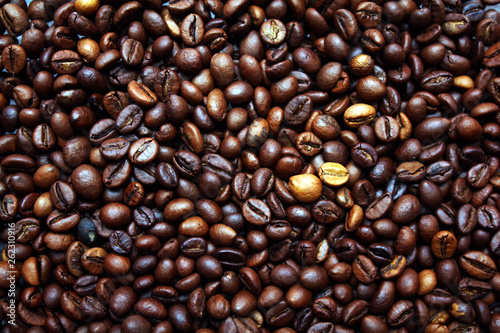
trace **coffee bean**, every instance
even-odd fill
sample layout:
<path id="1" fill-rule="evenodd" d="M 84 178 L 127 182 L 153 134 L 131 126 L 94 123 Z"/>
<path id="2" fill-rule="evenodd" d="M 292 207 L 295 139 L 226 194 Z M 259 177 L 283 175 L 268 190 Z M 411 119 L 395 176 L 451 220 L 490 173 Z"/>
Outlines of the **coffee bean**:
<path id="1" fill-rule="evenodd" d="M 84 65 L 80 57 L 76 52 L 68 50 L 62 50 L 55 52 L 51 59 L 51 66 L 53 70 L 59 74 L 72 74 L 78 71 Z"/>
<path id="2" fill-rule="evenodd" d="M 303 124 L 310 115 L 312 111 L 312 101 L 309 96 L 304 95 L 300 95 L 293 98 L 285 107 L 284 112 L 285 120 L 292 125 L 298 125 Z"/>
<path id="3" fill-rule="evenodd" d="M 478 279 L 487 279 L 493 276 L 496 269 L 496 266 L 492 259 L 487 255 L 481 252 L 477 251 L 470 251 L 460 256 L 459 263 L 462 269 L 468 274 Z"/>
<path id="4" fill-rule="evenodd" d="M 151 107 L 155 105 L 157 101 L 156 95 L 145 85 L 136 81 L 132 81 L 127 85 L 127 90 L 129 94 L 131 99 L 140 106 L 145 107 Z"/>
<path id="5" fill-rule="evenodd" d="M 271 214 L 269 208 L 262 200 L 252 198 L 247 200 L 244 204 L 242 209 L 242 213 L 246 220 L 250 223 L 256 225 L 265 225 L 270 222 Z"/>
<path id="6" fill-rule="evenodd" d="M 375 279 L 376 273 L 376 269 L 373 263 L 370 259 L 362 255 L 358 255 L 354 260 L 352 265 L 353 269 L 353 274 L 357 277 L 360 282 L 367 284 L 371 283 Z"/>
<path id="7" fill-rule="evenodd" d="M 21 46 L 15 45 L 6 46 L 2 52 L 3 63 L 4 67 L 10 74 L 15 75 L 19 73 L 23 70 L 26 65 L 27 57 L 25 50 Z"/>
<path id="8" fill-rule="evenodd" d="M 29 24 L 29 20 L 28 16 L 26 12 L 23 8 L 16 4 L 12 3 L 8 3 L 2 7 L 0 18 L 3 24 L 3 25 L 11 36 L 16 37 L 20 35 L 27 29 Z"/>
<path id="9" fill-rule="evenodd" d="M 375 115 L 375 109 L 370 105 L 359 103 L 349 107 L 344 114 L 344 120 L 349 127 L 356 128 L 364 124 L 368 124 L 374 119 Z"/>
<path id="10" fill-rule="evenodd" d="M 457 244 L 456 238 L 453 234 L 448 231 L 441 231 L 434 235 L 432 242 L 432 247 L 434 255 L 438 257 L 443 259 L 451 257 L 455 251 Z"/>
<path id="11" fill-rule="evenodd" d="M 335 12 L 335 16 L 334 23 L 337 30 L 342 38 L 346 40 L 350 40 L 353 39 L 358 30 L 357 22 L 355 17 L 349 10 L 342 9 Z"/>
<path id="12" fill-rule="evenodd" d="M 468 184 L 474 188 L 481 188 L 485 186 L 489 180 L 490 176 L 489 175 L 489 170 L 487 165 L 485 164 L 478 164 L 469 169 L 466 180 L 467 180 Z"/>
<path id="13" fill-rule="evenodd" d="M 329 162 L 322 164 L 318 171 L 321 180 L 330 186 L 340 186 L 346 183 L 349 179 L 349 174 L 346 168 L 342 165 L 338 163 Z"/>
<path id="14" fill-rule="evenodd" d="M 363 168 L 369 168 L 375 166 L 378 160 L 378 155 L 374 148 L 370 145 L 366 143 L 360 143 L 351 148 L 351 157 L 354 162 Z"/>
<path id="15" fill-rule="evenodd" d="M 407 223 L 414 219 L 418 214 L 420 210 L 420 204 L 417 198 L 411 194 L 407 194 L 400 197 L 394 204 L 391 216 L 392 220 L 397 223 Z"/>
<path id="16" fill-rule="evenodd" d="M 413 161 L 411 162 L 403 162 L 396 168 L 396 172 L 397 178 L 403 181 L 416 182 L 423 179 L 426 175 L 426 170 L 425 166 L 421 163 L 417 161 Z"/>
<path id="17" fill-rule="evenodd" d="M 278 45 L 282 43 L 285 38 L 286 34 L 286 28 L 284 24 L 279 20 L 271 19 L 272 20 L 267 20 L 261 25 L 260 30 L 260 35 L 264 42 L 271 45 Z"/>
<path id="18" fill-rule="evenodd" d="M 303 174 L 291 177 L 289 183 L 290 190 L 296 199 L 302 202 L 312 202 L 320 198 L 321 192 L 321 182 L 319 178 L 313 175 L 309 174 Z"/>
<path id="19" fill-rule="evenodd" d="M 398 139 L 400 134 L 400 129 L 398 124 L 396 120 L 389 116 L 384 116 L 376 120 L 374 131 L 375 129 L 375 134 L 378 139 L 384 142 L 392 142 Z"/>
<path id="20" fill-rule="evenodd" d="M 402 300 L 395 302 L 389 311 L 387 315 L 388 323 L 391 326 L 396 327 L 401 326 L 408 322 L 412 317 L 414 313 L 414 306 L 412 302 L 407 300 Z"/>

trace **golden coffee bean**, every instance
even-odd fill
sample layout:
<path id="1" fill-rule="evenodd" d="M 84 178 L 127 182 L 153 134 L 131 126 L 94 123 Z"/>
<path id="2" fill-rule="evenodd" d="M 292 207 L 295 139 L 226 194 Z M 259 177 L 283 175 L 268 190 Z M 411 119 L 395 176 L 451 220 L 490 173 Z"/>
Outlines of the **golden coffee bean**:
<path id="1" fill-rule="evenodd" d="M 325 238 L 324 240 L 319 243 L 317 247 L 316 260 L 317 264 L 318 263 L 322 262 L 327 259 L 330 249 L 328 242 Z"/>
<path id="2" fill-rule="evenodd" d="M 490 180 L 490 184 L 497 190 L 499 190 L 500 188 L 500 173 L 496 173 Z"/>
<path id="3" fill-rule="evenodd" d="M 396 116 L 396 120 L 400 128 L 399 134 L 399 138 L 402 142 L 403 141 L 407 139 L 411 136 L 412 128 L 411 122 L 405 113 L 399 112 Z"/>
<path id="4" fill-rule="evenodd" d="M 428 325 L 425 330 L 424 333 L 448 333 L 450 332 L 449 328 L 445 325 L 435 324 L 434 323 Z"/>
<path id="5" fill-rule="evenodd" d="M 321 195 L 322 189 L 322 185 L 321 181 L 317 176 L 310 174 L 301 174 L 290 177 L 289 185 L 290 190 L 295 198 L 300 201 L 308 203 L 313 202 L 319 199 Z"/>
<path id="6" fill-rule="evenodd" d="M 353 200 L 351 191 L 346 187 L 341 187 L 341 188 L 337 190 L 336 197 L 336 202 L 342 207 L 346 209 L 350 209 L 354 204 L 354 200 Z"/>
<path id="7" fill-rule="evenodd" d="M 99 45 L 97 42 L 90 38 L 85 38 L 78 41 L 77 46 L 78 53 L 80 54 L 86 63 L 92 63 L 96 60 L 100 53 L 100 50 Z"/>
<path id="8" fill-rule="evenodd" d="M 355 231 L 361 224 L 363 221 L 364 215 L 363 208 L 355 203 L 346 216 L 345 227 L 346 231 L 351 232 Z"/>
<path id="9" fill-rule="evenodd" d="M 46 192 L 39 196 L 38 198 L 35 202 L 33 209 L 35 216 L 39 217 L 40 218 L 47 218 L 54 208 L 52 202 L 50 198 L 50 192 Z"/>
<path id="10" fill-rule="evenodd" d="M 257 310 L 256 310 L 251 313 L 250 312 L 249 318 L 253 319 L 256 322 L 258 327 L 260 327 L 262 326 L 264 322 L 264 318 L 262 314 Z"/>
<path id="11" fill-rule="evenodd" d="M 163 18 L 169 30 L 171 36 L 175 38 L 179 38 L 181 37 L 181 33 L 180 24 L 177 24 L 177 23 L 170 12 L 167 8 L 164 8 L 160 14 Z"/>
<path id="12" fill-rule="evenodd" d="M 76 0 L 75 3 L 75 8 L 77 12 L 81 14 L 86 16 L 90 16 L 94 14 L 98 9 L 100 5 L 100 1 L 98 0 Z"/>
<path id="13" fill-rule="evenodd" d="M 419 288 L 417 294 L 420 296 L 426 295 L 430 292 L 436 287 L 437 283 L 437 278 L 435 272 L 429 269 L 426 269 L 419 272 Z"/>
<path id="14" fill-rule="evenodd" d="M 463 75 L 455 77 L 453 83 L 455 87 L 463 89 L 473 89 L 474 87 L 474 81 L 469 76 L 465 75 Z"/>
<path id="15" fill-rule="evenodd" d="M 371 74 L 374 68 L 375 63 L 374 62 L 373 58 L 369 55 L 364 54 L 360 54 L 352 59 L 349 64 L 349 68 L 353 74 L 360 76 L 365 76 Z"/>
<path id="16" fill-rule="evenodd" d="M 376 111 L 374 107 L 370 105 L 362 103 L 358 103 L 349 107 L 344 114 L 344 120 L 347 125 L 352 128 L 357 128 L 362 125 L 370 123 L 374 118 L 376 114 Z"/>
<path id="17" fill-rule="evenodd" d="M 444 310 L 437 312 L 433 315 L 431 316 L 430 321 L 431 324 L 447 325 L 452 319 L 451 315 L 448 311 Z"/>
<path id="18" fill-rule="evenodd" d="M 346 183 L 349 179 L 349 173 L 347 169 L 341 164 L 332 162 L 328 162 L 321 165 L 318 171 L 320 179 L 326 184 L 330 186 L 340 186 Z"/>

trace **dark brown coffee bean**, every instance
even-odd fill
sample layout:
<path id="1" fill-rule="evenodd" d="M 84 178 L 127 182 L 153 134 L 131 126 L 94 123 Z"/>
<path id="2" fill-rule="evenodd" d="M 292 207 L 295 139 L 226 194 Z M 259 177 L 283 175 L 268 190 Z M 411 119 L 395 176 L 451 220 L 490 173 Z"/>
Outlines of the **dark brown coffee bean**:
<path id="1" fill-rule="evenodd" d="M 139 65 L 143 58 L 144 54 L 144 50 L 142 44 L 138 41 L 132 38 L 128 38 L 123 42 L 120 50 L 121 56 L 125 63 L 131 66 L 135 66 Z"/>
<path id="2" fill-rule="evenodd" d="M 375 166 L 378 160 L 378 155 L 371 145 L 364 143 L 359 143 L 354 146 L 351 151 L 351 157 L 354 162 L 363 168 L 369 168 Z"/>
<path id="3" fill-rule="evenodd" d="M 420 83 L 423 89 L 430 92 L 434 94 L 444 93 L 450 89 L 453 83 L 453 76 L 451 73 L 443 71 L 433 71 L 422 78 Z"/>
<path id="4" fill-rule="evenodd" d="M 284 110 L 284 115 L 287 122 L 292 125 L 299 125 L 304 123 L 310 115 L 312 111 L 312 100 L 308 97 L 304 95 L 299 95 L 292 99 L 286 106 Z"/>
<path id="5" fill-rule="evenodd" d="M 335 17 L 334 22 L 336 29 L 344 40 L 352 40 L 358 31 L 358 27 L 356 19 L 354 15 L 349 11 L 345 9 L 340 9 L 335 12 Z"/>
<path id="6" fill-rule="evenodd" d="M 14 3 L 8 3 L 2 7 L 0 18 L 3 25 L 11 36 L 16 37 L 20 35 L 27 29 L 29 24 L 29 20 L 28 15 L 24 9 L 18 5 Z"/>
<path id="7" fill-rule="evenodd" d="M 355 14 L 357 20 L 363 27 L 368 28 L 375 28 L 380 22 L 382 18 L 382 8 L 376 4 L 372 2 L 367 2 L 365 3 L 360 3 L 357 8 Z"/>
<path id="8" fill-rule="evenodd" d="M 485 186 L 488 182 L 490 178 L 490 175 L 488 167 L 486 164 L 478 164 L 469 169 L 469 170 L 467 174 L 467 178 L 466 179 L 468 184 L 474 188 L 481 188 Z"/>
<path id="9" fill-rule="evenodd" d="M 481 252 L 477 251 L 470 251 L 460 256 L 459 263 L 462 269 L 468 274 L 475 278 L 483 280 L 486 279 L 491 278 L 494 274 L 496 270 L 496 266 L 492 259 L 487 255 Z"/>
<path id="10" fill-rule="evenodd" d="M 345 325 L 354 326 L 360 323 L 363 317 L 368 313 L 369 308 L 367 302 L 363 300 L 356 300 L 351 302 L 346 306 L 342 312 L 342 320 L 347 324 Z"/>
<path id="11" fill-rule="evenodd" d="M 242 209 L 243 215 L 248 222 L 255 225 L 265 225 L 270 222 L 271 214 L 269 208 L 263 201 L 256 199 L 248 199 L 245 203 Z"/>
<path id="12" fill-rule="evenodd" d="M 281 301 L 281 302 L 277 304 L 268 310 L 265 315 L 265 319 L 268 324 L 272 326 L 284 326 L 292 320 L 295 315 L 295 311 L 288 306 L 285 301 Z"/>
<path id="13" fill-rule="evenodd" d="M 360 282 L 367 284 L 373 282 L 376 275 L 376 269 L 372 261 L 367 257 L 362 255 L 358 255 L 353 262 L 353 274 L 357 277 Z"/>
<path id="14" fill-rule="evenodd" d="M 2 50 L 3 66 L 10 74 L 15 75 L 21 72 L 25 68 L 27 59 L 26 51 L 20 46 L 16 45 L 10 45 L 6 47 Z"/>
<path id="15" fill-rule="evenodd" d="M 405 300 L 401 300 L 394 303 L 394 304 L 389 311 L 387 315 L 387 320 L 389 325 L 395 327 L 403 326 L 409 321 L 411 320 L 415 310 L 414 305 L 411 301 Z"/>
<path id="16" fill-rule="evenodd" d="M 56 52 L 55 52 L 51 59 L 51 66 L 54 71 L 60 75 L 65 74 L 71 74 L 75 73 L 83 67 L 83 63 L 79 54 L 73 51 L 67 50 L 61 50 Z"/>

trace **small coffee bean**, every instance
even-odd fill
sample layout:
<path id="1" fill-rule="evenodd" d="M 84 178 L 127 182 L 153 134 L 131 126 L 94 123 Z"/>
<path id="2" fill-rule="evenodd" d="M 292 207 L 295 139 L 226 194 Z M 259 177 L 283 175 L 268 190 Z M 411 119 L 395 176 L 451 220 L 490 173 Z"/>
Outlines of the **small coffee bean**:
<path id="1" fill-rule="evenodd" d="M 494 274 L 496 270 L 496 266 L 494 262 L 488 255 L 478 251 L 470 251 L 460 256 L 459 260 L 459 264 L 462 269 L 468 274 L 475 278 L 483 280 L 491 278 Z"/>
<path id="2" fill-rule="evenodd" d="M 457 240 L 453 233 L 444 230 L 439 232 L 435 234 L 432 240 L 432 250 L 434 254 L 439 258 L 445 259 L 451 257 L 455 251 L 457 246 Z"/>
<path id="3" fill-rule="evenodd" d="M 107 251 L 101 248 L 92 248 L 83 253 L 81 260 L 83 268 L 90 273 L 98 275 L 104 273 L 104 259 L 107 255 Z"/>
<path id="4" fill-rule="evenodd" d="M 371 105 L 359 103 L 349 107 L 344 114 L 344 120 L 347 125 L 352 128 L 357 128 L 362 125 L 370 123 L 374 119 L 375 115 L 375 109 Z"/>
<path id="5" fill-rule="evenodd" d="M 321 192 L 321 180 L 317 177 L 313 175 L 309 174 L 302 174 L 291 177 L 289 181 L 289 187 L 294 197 L 298 200 L 302 202 L 311 202 L 315 201 L 320 198 Z"/>
<path id="6" fill-rule="evenodd" d="M 274 19 L 264 21 L 260 28 L 260 35 L 264 42 L 271 45 L 278 45 L 282 43 L 285 38 L 286 34 L 286 27 L 281 21 Z"/>
<path id="7" fill-rule="evenodd" d="M 330 162 L 322 164 L 318 171 L 319 176 L 321 180 L 325 183 L 330 186 L 340 186 L 346 183 L 349 179 L 349 174 L 347 169 L 342 165 L 338 163 Z"/>

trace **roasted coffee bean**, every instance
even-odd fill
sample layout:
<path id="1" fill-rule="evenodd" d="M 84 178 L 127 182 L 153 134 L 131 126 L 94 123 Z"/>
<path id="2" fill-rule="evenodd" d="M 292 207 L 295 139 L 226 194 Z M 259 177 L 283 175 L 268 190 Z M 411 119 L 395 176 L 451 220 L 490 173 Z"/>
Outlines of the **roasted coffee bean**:
<path id="1" fill-rule="evenodd" d="M 158 144 L 155 139 L 149 138 L 142 138 L 132 144 L 128 152 L 128 156 L 132 163 L 139 165 L 146 165 L 153 161 L 157 156 L 159 148 Z"/>
<path id="2" fill-rule="evenodd" d="M 25 68 L 27 59 L 26 51 L 20 46 L 16 45 L 9 45 L 3 49 L 2 55 L 4 68 L 11 74 L 15 75 L 21 72 Z"/>
<path id="3" fill-rule="evenodd" d="M 291 177 L 289 181 L 289 187 L 291 192 L 296 199 L 302 202 L 312 202 L 318 199 L 321 195 L 321 180 L 317 177 L 313 175 L 309 174 L 303 174 Z"/>
<path id="4" fill-rule="evenodd" d="M 127 87 L 128 94 L 129 94 L 131 99 L 140 106 L 145 107 L 151 107 L 155 105 L 157 101 L 157 97 L 147 86 L 142 83 L 138 82 L 134 80 L 129 83 Z"/>
<path id="5" fill-rule="evenodd" d="M 369 168 L 375 166 L 378 161 L 378 155 L 374 148 L 370 145 L 366 143 L 360 143 L 351 148 L 351 157 L 354 162 L 363 168 Z"/>
<path id="6" fill-rule="evenodd" d="M 411 320 L 415 310 L 414 305 L 411 301 L 405 300 L 402 300 L 395 302 L 387 314 L 387 320 L 389 325 L 395 327 L 402 326 L 406 324 L 410 320 Z"/>
<path id="7" fill-rule="evenodd" d="M 243 206 L 242 210 L 242 214 L 249 223 L 256 225 L 265 225 L 269 223 L 271 217 L 271 213 L 268 206 L 262 201 L 258 199 L 248 199 Z"/>
<path id="8" fill-rule="evenodd" d="M 456 249 L 457 243 L 456 237 L 452 233 L 448 231 L 440 231 L 433 236 L 432 243 L 432 248 L 434 255 L 440 258 L 444 259 L 448 258 L 452 256 Z"/>
<path id="9" fill-rule="evenodd" d="M 53 70 L 57 73 L 61 75 L 66 74 L 72 74 L 80 70 L 83 65 L 83 63 L 79 54 L 73 51 L 67 50 L 62 50 L 55 52 L 51 59 L 51 66 Z"/>
<path id="10" fill-rule="evenodd" d="M 51 186 L 50 193 L 51 200 L 54 207 L 62 211 L 66 212 L 71 210 L 75 207 L 76 203 L 76 194 L 74 190 L 70 185 L 66 183 L 61 181 L 57 181 Z"/>
<path id="11" fill-rule="evenodd" d="M 28 28 L 29 22 L 28 14 L 26 13 L 25 9 L 14 3 L 8 3 L 2 7 L 1 15 L 0 18 L 3 25 L 11 36 L 16 37 L 20 35 Z"/>
<path id="12" fill-rule="evenodd" d="M 304 123 L 309 117 L 312 111 L 312 102 L 311 98 L 305 95 L 299 95 L 292 99 L 286 106 L 284 110 L 284 115 L 285 119 L 289 124 L 294 125 L 299 125 Z"/>
<path id="13" fill-rule="evenodd" d="M 491 278 L 494 274 L 496 270 L 496 266 L 492 259 L 487 255 L 481 252 L 477 251 L 470 251 L 460 256 L 459 263 L 462 269 L 468 274 L 478 279 L 486 279 Z"/>
<path id="14" fill-rule="evenodd" d="M 330 186 L 340 186 L 346 183 L 349 179 L 349 174 L 346 168 L 342 165 L 338 163 L 329 162 L 322 164 L 318 171 L 321 180 L 325 183 Z"/>
<path id="15" fill-rule="evenodd" d="M 416 182 L 422 180 L 426 175 L 426 170 L 425 166 L 421 163 L 417 161 L 412 161 L 410 162 L 404 162 L 399 165 L 396 169 L 396 174 L 398 179 L 403 180 L 401 181 Z"/>
<path id="16" fill-rule="evenodd" d="M 368 124 L 374 119 L 375 115 L 375 109 L 371 105 L 359 103 L 349 107 L 344 114 L 344 121 L 349 127 L 356 128 L 364 124 Z"/>
<path id="17" fill-rule="evenodd" d="M 261 25 L 260 30 L 260 35 L 264 42 L 271 45 L 278 45 L 283 42 L 286 36 L 286 28 L 284 24 L 279 20 L 271 19 L 272 20 L 267 20 Z"/>
<path id="18" fill-rule="evenodd" d="M 346 306 L 342 312 L 342 319 L 345 324 L 349 326 L 355 326 L 359 324 L 361 320 L 368 312 L 368 303 L 363 300 L 355 300 L 346 305 Z"/>

